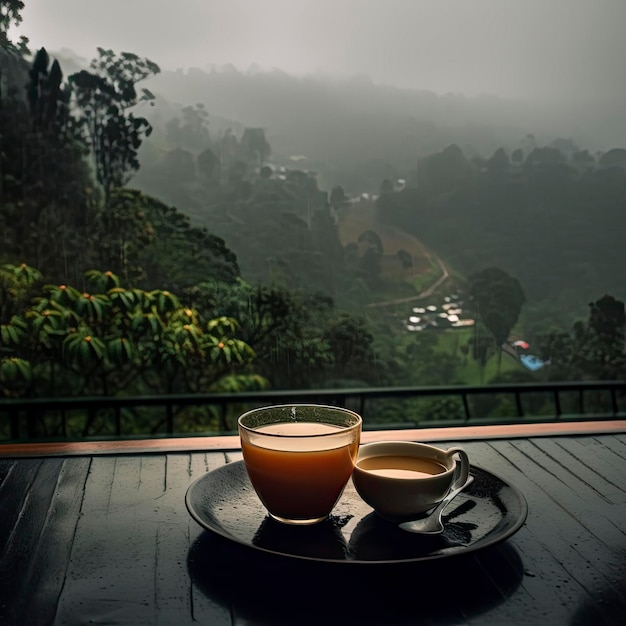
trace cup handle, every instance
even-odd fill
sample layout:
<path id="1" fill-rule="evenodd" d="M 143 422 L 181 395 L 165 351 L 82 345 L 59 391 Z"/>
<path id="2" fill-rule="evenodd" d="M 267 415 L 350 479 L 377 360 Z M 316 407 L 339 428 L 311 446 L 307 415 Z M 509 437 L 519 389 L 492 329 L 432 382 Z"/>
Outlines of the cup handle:
<path id="1" fill-rule="evenodd" d="M 446 456 L 459 455 L 460 461 L 455 464 L 455 474 L 451 485 L 450 490 L 454 490 L 463 486 L 469 478 L 470 466 L 469 458 L 466 452 L 462 448 L 456 447 L 446 450 Z"/>

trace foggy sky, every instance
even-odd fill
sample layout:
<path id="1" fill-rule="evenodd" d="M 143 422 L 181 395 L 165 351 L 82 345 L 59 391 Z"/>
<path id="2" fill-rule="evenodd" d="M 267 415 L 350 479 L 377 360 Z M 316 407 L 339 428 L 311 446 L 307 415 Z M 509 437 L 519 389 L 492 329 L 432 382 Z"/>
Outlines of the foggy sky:
<path id="1" fill-rule="evenodd" d="M 626 24 L 626 0 L 176 0 L 25 0 L 22 27 L 10 36 L 28 35 L 32 51 L 44 45 L 51 52 L 65 47 L 88 59 L 95 57 L 97 46 L 144 55 L 166 69 L 194 66 L 202 68 L 230 63 L 245 72 L 253 63 L 265 70 L 278 68 L 295 75 L 319 73 L 335 76 L 368 75 L 377 83 L 432 90 L 438 93 L 488 94 L 516 98 L 586 101 L 592 99 L 626 102 L 626 38 L 622 33 Z"/>

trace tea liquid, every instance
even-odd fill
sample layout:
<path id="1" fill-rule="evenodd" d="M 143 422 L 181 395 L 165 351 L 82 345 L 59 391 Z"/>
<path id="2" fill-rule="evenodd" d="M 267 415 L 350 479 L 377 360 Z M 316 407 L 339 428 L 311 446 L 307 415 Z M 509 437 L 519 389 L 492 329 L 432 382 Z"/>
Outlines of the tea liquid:
<path id="1" fill-rule="evenodd" d="M 358 451 L 359 440 L 353 431 L 341 436 L 337 426 L 322 423 L 288 422 L 259 427 L 255 432 L 273 434 L 291 435 L 289 438 L 271 437 L 252 444 L 242 439 L 242 451 L 250 479 L 262 502 L 273 515 L 288 519 L 310 519 L 327 516 L 340 496 L 352 472 Z M 337 437 L 307 437 L 306 435 L 327 434 L 337 432 Z"/>
<path id="2" fill-rule="evenodd" d="M 373 474 L 393 478 L 403 478 L 410 479 L 431 477 L 438 474 L 444 473 L 447 469 L 445 466 L 432 459 L 406 456 L 389 456 L 372 457 L 363 459 L 358 462 L 358 467 Z"/>

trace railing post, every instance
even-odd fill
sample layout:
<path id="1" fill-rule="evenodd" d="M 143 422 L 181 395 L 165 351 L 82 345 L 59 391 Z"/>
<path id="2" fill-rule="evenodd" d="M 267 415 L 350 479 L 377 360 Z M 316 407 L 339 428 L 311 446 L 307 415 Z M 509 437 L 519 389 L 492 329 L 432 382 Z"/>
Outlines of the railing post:
<path id="1" fill-rule="evenodd" d="M 168 435 L 174 434 L 174 420 L 172 403 L 168 401 L 166 405 L 166 431 Z"/>
<path id="2" fill-rule="evenodd" d="M 579 412 L 580 414 L 584 414 L 584 393 L 582 388 L 580 388 L 579 391 Z"/>
<path id="3" fill-rule="evenodd" d="M 470 421 L 471 417 L 470 409 L 467 394 L 463 393 L 462 396 L 462 401 L 464 409 L 465 415 L 465 421 L 468 422 Z"/>
<path id="4" fill-rule="evenodd" d="M 220 429 L 223 433 L 227 431 L 226 416 L 226 403 L 221 401 L 220 406 Z"/>
<path id="5" fill-rule="evenodd" d="M 117 437 L 121 437 L 121 409 L 118 405 L 115 408 L 115 432 Z"/>
<path id="6" fill-rule="evenodd" d="M 20 437 L 19 412 L 17 408 L 15 408 L 10 410 L 9 414 L 11 438 L 14 440 L 18 440 Z"/>
<path id="7" fill-rule="evenodd" d="M 613 417 L 617 417 L 618 413 L 618 406 L 617 401 L 616 390 L 613 388 L 611 388 L 610 393 L 611 396 L 612 412 Z"/>
<path id="8" fill-rule="evenodd" d="M 562 413 L 559 390 L 555 388 L 554 392 L 555 414 L 555 419 L 559 420 L 562 414 Z"/>

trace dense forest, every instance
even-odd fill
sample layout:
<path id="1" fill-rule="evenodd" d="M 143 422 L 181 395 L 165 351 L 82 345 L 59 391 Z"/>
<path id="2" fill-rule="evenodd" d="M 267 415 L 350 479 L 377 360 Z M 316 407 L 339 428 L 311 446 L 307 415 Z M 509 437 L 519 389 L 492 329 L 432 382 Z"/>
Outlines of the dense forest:
<path id="1" fill-rule="evenodd" d="M 0 26 L 0 397 L 35 397 L 415 385 L 540 380 L 621 379 L 626 375 L 624 340 L 626 286 L 621 240 L 626 224 L 626 148 L 594 150 L 557 136 L 544 145 L 530 128 L 509 129 L 505 139 L 483 121 L 468 130 L 442 126 L 436 113 L 447 100 L 421 96 L 431 106 L 399 129 L 392 114 L 379 123 L 366 112 L 359 116 L 348 93 L 374 92 L 381 102 L 394 99 L 389 89 L 356 83 L 322 90 L 274 76 L 269 80 L 298 99 L 310 97 L 332 126 L 320 134 L 318 121 L 307 113 L 271 129 L 275 108 L 258 92 L 259 76 L 235 76 L 242 102 L 256 103 L 256 116 L 213 103 L 233 71 L 180 73 L 163 77 L 157 64 L 136 54 L 100 49 L 86 68 L 67 62 L 73 71 L 67 75 L 58 57 L 7 39 L 7 25 L 19 19 L 20 2 L 14 2 Z M 455 294 L 473 325 L 408 332 L 407 319 L 414 304 L 441 306 Z M 545 366 L 535 372 L 525 368 L 512 341 L 522 337 Z M 186 429 L 207 429 L 201 417 L 190 414 Z M 167 95 L 169 87 L 194 99 L 182 103 Z M 431 413 L 439 417 L 445 408 L 432 402 Z M 85 434 L 97 432 L 98 424 L 87 424 Z M 336 143 L 322 143 L 329 132 Z"/>

